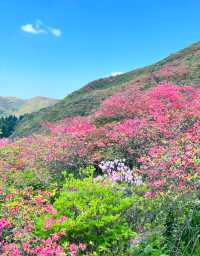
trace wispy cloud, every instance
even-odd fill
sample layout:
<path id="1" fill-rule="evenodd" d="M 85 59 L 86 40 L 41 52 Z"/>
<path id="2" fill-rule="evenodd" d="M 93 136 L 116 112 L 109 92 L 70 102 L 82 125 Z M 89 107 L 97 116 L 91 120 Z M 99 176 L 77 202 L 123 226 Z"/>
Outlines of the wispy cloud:
<path id="1" fill-rule="evenodd" d="M 113 72 L 112 71 L 111 76 L 117 76 L 123 74 L 123 72 Z"/>
<path id="2" fill-rule="evenodd" d="M 61 30 L 59 29 L 51 29 L 51 32 L 53 35 L 58 37 L 61 36 Z"/>
<path id="3" fill-rule="evenodd" d="M 27 33 L 35 34 L 50 34 L 56 37 L 60 37 L 62 34 L 62 33 L 61 29 L 57 28 L 51 27 L 45 24 L 40 20 L 36 20 L 34 24 L 29 23 L 21 26 L 21 30 Z"/>

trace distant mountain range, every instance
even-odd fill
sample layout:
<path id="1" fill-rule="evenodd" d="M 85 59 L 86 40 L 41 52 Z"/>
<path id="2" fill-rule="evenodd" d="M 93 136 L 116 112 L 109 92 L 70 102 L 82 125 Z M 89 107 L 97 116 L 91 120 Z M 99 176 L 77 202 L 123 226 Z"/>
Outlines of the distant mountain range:
<path id="1" fill-rule="evenodd" d="M 50 98 L 38 96 L 39 97 L 36 97 L 26 100 L 14 97 L 0 97 L 0 117 L 11 115 L 15 115 L 18 116 L 23 115 L 29 113 L 36 112 L 42 109 L 53 105 L 57 103 L 59 101 L 58 100 Z"/>
<path id="2" fill-rule="evenodd" d="M 36 113 L 32 113 L 24 116 L 17 126 L 15 131 L 12 137 L 21 136 L 25 136 L 36 132 L 40 132 L 42 128 L 41 123 L 44 121 L 50 121 L 52 122 L 60 120 L 68 116 L 86 116 L 98 109 L 102 101 L 118 91 L 131 86 L 139 86 L 143 90 L 157 85 L 162 81 L 166 80 L 173 83 L 183 85 L 190 85 L 196 87 L 200 87 L 200 41 L 160 61 L 153 65 L 131 71 L 126 73 L 97 80 L 86 85 L 79 90 L 72 93 L 56 104 L 47 108 L 42 109 Z"/>

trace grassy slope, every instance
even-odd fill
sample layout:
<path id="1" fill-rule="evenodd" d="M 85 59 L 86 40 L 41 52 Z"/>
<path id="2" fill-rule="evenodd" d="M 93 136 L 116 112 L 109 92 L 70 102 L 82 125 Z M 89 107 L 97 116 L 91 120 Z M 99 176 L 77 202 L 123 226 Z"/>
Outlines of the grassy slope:
<path id="1" fill-rule="evenodd" d="M 25 102 L 14 114 L 17 116 L 23 115 L 27 113 L 37 112 L 38 111 L 43 108 L 45 108 L 53 105 L 57 103 L 59 101 L 57 100 L 45 97 L 40 97 L 38 96 L 25 101 Z"/>
<path id="2" fill-rule="evenodd" d="M 144 68 L 139 69 L 114 77 L 110 77 L 94 81 L 88 84 L 79 90 L 74 92 L 66 97 L 64 99 L 53 106 L 39 111 L 39 112 L 26 115 L 16 129 L 14 136 L 23 136 L 40 130 L 41 126 L 41 122 L 45 120 L 52 121 L 60 120 L 67 116 L 87 115 L 98 108 L 102 100 L 106 98 L 119 89 L 130 84 L 137 84 L 137 79 L 141 77 L 149 77 L 150 79 L 142 84 L 143 88 L 153 86 L 161 80 L 157 81 L 152 78 L 152 73 L 158 71 L 165 66 L 170 65 L 177 68 L 183 65 L 187 66 L 189 72 L 186 76 L 168 77 L 169 80 L 178 84 L 186 84 L 196 86 L 200 85 L 200 43 L 196 43 L 177 53 L 172 55 L 157 63 Z"/>
<path id="3" fill-rule="evenodd" d="M 24 100 L 14 97 L 0 97 L 0 117 L 3 116 L 14 115 L 18 116 L 23 115 L 26 113 L 30 113 L 38 111 L 43 108 L 54 105 L 54 104 L 58 102 L 59 101 L 54 99 L 43 97 L 36 97 L 28 100 Z"/>
<path id="4" fill-rule="evenodd" d="M 0 116 L 5 116 L 13 114 L 16 111 L 23 105 L 25 101 L 14 97 L 0 97 Z"/>

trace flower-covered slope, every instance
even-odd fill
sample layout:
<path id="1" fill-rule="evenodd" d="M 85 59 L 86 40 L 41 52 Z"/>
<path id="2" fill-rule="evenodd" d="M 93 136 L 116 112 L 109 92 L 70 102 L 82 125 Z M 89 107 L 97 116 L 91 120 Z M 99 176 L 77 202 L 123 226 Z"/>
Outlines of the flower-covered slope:
<path id="1" fill-rule="evenodd" d="M 47 136 L 40 135 L 30 136 L 20 140 L 13 145 L 19 147 L 19 150 L 11 151 L 17 161 L 14 162 L 14 168 L 19 170 L 30 168 L 35 171 L 37 175 L 47 169 L 53 172 L 58 172 L 67 168 L 76 170 L 81 167 L 91 164 L 95 165 L 104 160 L 111 160 L 117 158 L 125 158 L 131 167 L 139 165 L 143 163 L 142 159 L 149 161 L 154 155 L 158 156 L 166 154 L 167 159 L 175 156 L 175 159 L 170 160 L 170 164 L 181 160 L 181 156 L 185 151 L 183 150 L 184 144 L 192 144 L 187 146 L 188 154 L 190 158 L 190 148 L 194 151 L 188 164 L 192 164 L 192 159 L 198 157 L 199 137 L 200 97 L 200 89 L 189 86 L 185 86 L 175 85 L 168 82 L 162 82 L 157 86 L 153 87 L 144 91 L 134 86 L 118 92 L 109 98 L 103 101 L 98 111 L 86 117 L 69 117 L 58 123 L 51 123 L 47 122 L 43 124 L 50 132 Z M 152 166 L 148 173 L 153 180 L 153 173 L 157 180 L 160 174 L 152 162 Z M 3 159 L 2 166 L 13 168 L 13 163 Z M 181 169 L 181 173 L 177 172 L 176 176 L 181 178 L 185 170 Z M 144 172 L 148 167 L 143 167 L 138 172 Z M 178 157 L 179 144 L 181 144 L 181 153 Z M 167 156 L 168 151 L 177 155 L 171 156 Z M 48 176 L 43 177 L 42 173 L 40 179 L 48 180 Z M 166 167 L 163 160 L 160 164 Z M 5 140 L 3 140 L 1 145 L 5 145 Z M 177 180 L 177 186 L 180 180 Z M 148 163 L 150 168 L 151 162 Z"/>
<path id="2" fill-rule="evenodd" d="M 170 81 L 176 84 L 188 85 L 198 87 L 200 83 L 199 71 L 200 59 L 200 43 L 197 43 L 175 54 L 171 55 L 167 58 L 153 65 L 116 76 L 100 79 L 92 82 L 88 84 L 81 89 L 71 94 L 54 106 L 42 110 L 35 114 L 32 114 L 25 116 L 16 129 L 14 136 L 19 136 L 30 135 L 31 133 L 41 131 L 41 123 L 44 121 L 56 121 L 61 120 L 65 117 L 74 116 L 85 116 L 90 114 L 99 108 L 101 102 L 124 87 L 131 86 L 140 87 L 144 89 L 154 86 L 165 80 Z"/>
<path id="3" fill-rule="evenodd" d="M 69 117 L 57 123 L 46 122 L 42 124 L 50 131 L 45 135 L 33 135 L 13 142 L 7 139 L 0 140 L 0 254 L 6 256 L 56 256 L 69 255 L 73 256 L 84 255 L 138 255 L 129 253 L 131 248 L 130 239 L 141 235 L 141 233 L 155 228 L 154 220 L 148 221 L 149 214 L 154 214 L 156 208 L 160 231 L 159 237 L 163 236 L 168 217 L 167 210 L 167 203 L 161 204 L 160 197 L 166 200 L 172 192 L 174 198 L 193 192 L 198 191 L 200 182 L 200 89 L 189 86 L 172 84 L 166 81 L 144 91 L 140 87 L 130 86 L 120 91 L 103 101 L 99 110 L 85 117 Z M 135 211 L 140 211 L 140 217 L 132 219 Z M 148 208 L 140 208 L 148 203 Z M 167 211 L 162 212 L 165 206 Z"/>

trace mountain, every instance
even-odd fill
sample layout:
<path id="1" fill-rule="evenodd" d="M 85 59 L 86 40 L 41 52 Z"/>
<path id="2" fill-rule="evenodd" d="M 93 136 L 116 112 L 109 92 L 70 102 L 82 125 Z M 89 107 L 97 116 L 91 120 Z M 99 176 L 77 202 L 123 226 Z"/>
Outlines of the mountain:
<path id="1" fill-rule="evenodd" d="M 182 85 L 200 86 L 200 42 L 198 42 L 160 61 L 153 65 L 138 69 L 116 76 L 100 79 L 89 83 L 79 90 L 72 93 L 56 104 L 47 108 L 45 108 L 36 113 L 26 114 L 18 125 L 13 136 L 23 136 L 28 135 L 31 133 L 38 132 L 41 128 L 41 122 L 46 121 L 57 121 L 62 119 L 67 116 L 78 116 L 76 115 L 84 116 L 89 114 L 96 110 L 104 99 L 110 96 L 115 92 L 129 86 L 140 86 L 140 88 L 144 90 L 160 83 L 161 81 L 166 80 Z"/>
<path id="2" fill-rule="evenodd" d="M 15 113 L 16 116 L 25 115 L 23 114 L 29 113 L 36 112 L 42 109 L 53 105 L 58 102 L 58 100 L 46 97 L 43 97 L 39 96 L 26 100 L 25 102 Z"/>
<path id="3" fill-rule="evenodd" d="M 38 96 L 40 97 L 36 97 L 26 100 L 21 99 L 14 97 L 0 97 L 0 117 L 11 115 L 15 115 L 17 116 L 24 115 L 24 114 L 38 111 L 43 108 L 45 108 L 49 106 L 51 106 L 58 102 L 59 101 L 54 99 Z"/>
<path id="4" fill-rule="evenodd" d="M 5 116 L 13 114 L 17 111 L 25 104 L 25 100 L 20 99 L 15 97 L 0 97 L 0 116 Z"/>

